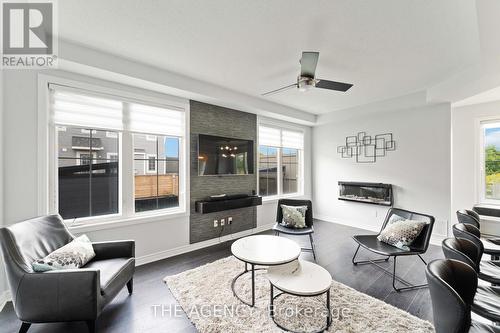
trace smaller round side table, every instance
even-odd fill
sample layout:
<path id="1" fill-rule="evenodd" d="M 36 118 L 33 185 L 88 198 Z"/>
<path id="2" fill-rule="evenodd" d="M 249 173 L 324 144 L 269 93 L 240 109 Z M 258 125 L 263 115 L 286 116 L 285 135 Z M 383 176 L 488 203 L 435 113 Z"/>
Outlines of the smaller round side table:
<path id="1" fill-rule="evenodd" d="M 326 293 L 326 306 L 327 312 L 326 325 L 316 332 L 322 332 L 326 330 L 330 327 L 332 321 L 331 317 L 330 298 L 330 290 L 332 278 L 329 272 L 324 268 L 312 262 L 304 261 L 299 259 L 285 265 L 269 267 L 267 275 L 270 282 L 270 315 L 277 326 L 286 331 L 291 330 L 277 323 L 274 316 L 275 315 L 274 300 L 278 297 L 284 294 L 288 294 L 300 297 L 315 297 Z M 275 288 L 282 292 L 276 295 L 274 293 Z"/>

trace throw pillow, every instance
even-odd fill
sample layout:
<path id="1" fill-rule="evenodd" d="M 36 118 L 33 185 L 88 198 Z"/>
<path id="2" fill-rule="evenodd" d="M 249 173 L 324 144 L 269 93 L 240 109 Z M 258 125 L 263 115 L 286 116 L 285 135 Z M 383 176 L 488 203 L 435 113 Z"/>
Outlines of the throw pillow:
<path id="1" fill-rule="evenodd" d="M 388 222 L 387 225 L 393 224 L 393 223 L 406 220 L 407 219 L 397 214 L 392 214 L 390 217 Z"/>
<path id="2" fill-rule="evenodd" d="M 409 250 L 409 246 L 413 243 L 420 234 L 427 223 L 423 221 L 407 220 L 402 221 L 398 221 L 391 224 L 387 224 L 380 234 L 377 238 L 380 241 L 404 250 Z"/>
<path id="3" fill-rule="evenodd" d="M 307 210 L 307 206 L 290 206 L 281 204 L 283 218 L 282 219 L 281 224 L 286 227 L 293 228 L 306 228 L 305 219 L 305 215 Z"/>
<path id="4" fill-rule="evenodd" d="M 32 263 L 33 270 L 36 272 L 43 272 L 51 270 L 56 270 L 80 268 L 90 261 L 95 255 L 91 242 L 86 235 L 82 235 L 69 243 L 51 253 L 42 259 L 39 259 Z"/>

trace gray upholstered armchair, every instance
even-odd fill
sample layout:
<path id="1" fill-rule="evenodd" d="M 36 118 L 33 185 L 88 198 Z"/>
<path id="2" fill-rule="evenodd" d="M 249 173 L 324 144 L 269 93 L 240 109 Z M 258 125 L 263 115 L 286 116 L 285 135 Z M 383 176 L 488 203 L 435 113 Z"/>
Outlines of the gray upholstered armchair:
<path id="1" fill-rule="evenodd" d="M 32 323 L 72 321 L 86 321 L 90 332 L 96 332 L 96 320 L 104 308 L 126 284 L 130 294 L 133 288 L 133 276 L 135 269 L 135 241 L 119 241 L 92 243 L 96 256 L 82 268 L 38 273 L 34 272 L 31 265 L 34 260 L 42 258 L 73 240 L 74 236 L 69 232 L 59 215 L 52 215 L 30 219 L 0 229 L 0 241 L 8 280 L 16 314 L 22 323 L 19 333 L 26 333 Z"/>

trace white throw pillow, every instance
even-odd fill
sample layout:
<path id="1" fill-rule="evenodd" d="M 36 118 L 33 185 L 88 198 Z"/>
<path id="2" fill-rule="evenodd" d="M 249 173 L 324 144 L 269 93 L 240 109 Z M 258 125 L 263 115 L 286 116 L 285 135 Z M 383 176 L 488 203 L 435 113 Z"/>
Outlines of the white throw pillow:
<path id="1" fill-rule="evenodd" d="M 377 238 L 380 241 L 404 250 L 409 250 L 409 246 L 415 241 L 422 231 L 424 227 L 427 223 L 425 221 L 407 220 L 397 221 L 390 224 L 387 224 L 380 234 Z"/>
<path id="2" fill-rule="evenodd" d="M 286 227 L 293 228 L 305 228 L 306 226 L 305 219 L 305 215 L 307 210 L 307 206 L 290 206 L 281 204 L 283 218 L 282 219 L 281 224 Z"/>
<path id="3" fill-rule="evenodd" d="M 51 270 L 56 270 L 80 268 L 90 261 L 95 255 L 91 242 L 86 235 L 82 235 L 69 243 L 51 253 L 42 259 L 39 259 L 32 263 L 33 270 L 36 272 L 43 272 Z"/>

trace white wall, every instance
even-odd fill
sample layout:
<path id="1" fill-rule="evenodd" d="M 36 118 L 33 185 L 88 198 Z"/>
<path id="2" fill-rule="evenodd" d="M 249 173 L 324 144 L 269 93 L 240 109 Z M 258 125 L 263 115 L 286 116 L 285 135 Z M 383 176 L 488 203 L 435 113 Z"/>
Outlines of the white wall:
<path id="1" fill-rule="evenodd" d="M 452 177 L 451 210 L 453 223 L 457 223 L 455 212 L 460 209 L 469 208 L 478 203 L 478 187 L 477 189 L 479 160 L 478 159 L 479 140 L 478 122 L 482 120 L 494 117 L 500 120 L 500 101 L 452 108 Z M 500 235 L 500 227 L 498 222 L 489 223 L 485 221 L 482 227 L 482 231 L 489 234 Z"/>
<path id="2" fill-rule="evenodd" d="M 394 188 L 395 206 L 433 215 L 436 219 L 434 234 L 436 240 L 446 235 L 450 212 L 450 104 L 440 104 L 438 105 L 379 113 L 367 113 L 315 127 L 313 133 L 313 198 L 315 205 L 315 214 L 317 218 L 346 224 L 357 227 L 378 231 L 386 213 L 387 207 L 343 201 L 338 200 L 338 181 L 356 181 L 390 183 Z M 363 131 L 370 135 L 392 132 L 396 143 L 396 151 L 389 152 L 372 164 L 358 164 L 352 159 L 342 159 L 336 151 L 337 146 L 343 145 L 346 137 Z"/>

